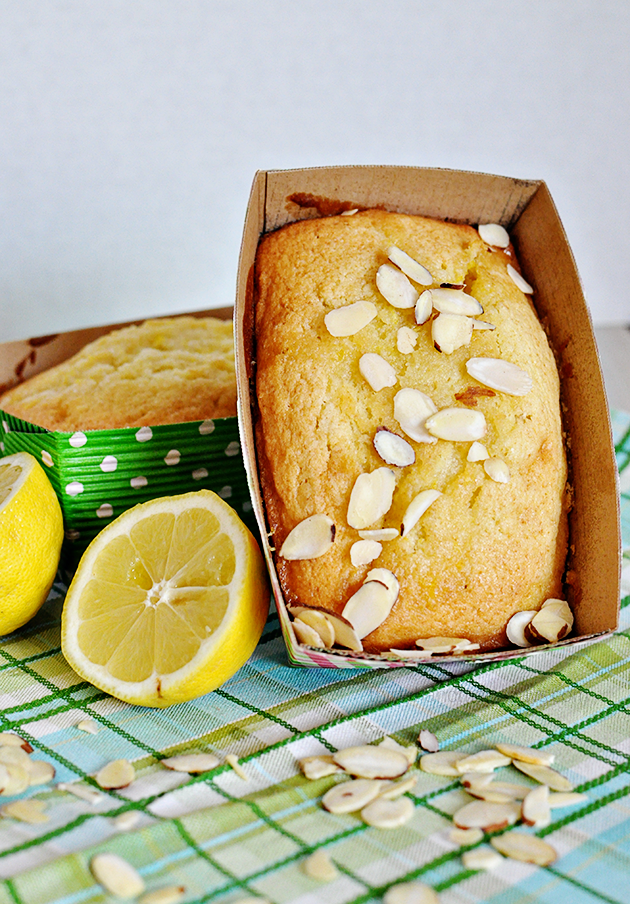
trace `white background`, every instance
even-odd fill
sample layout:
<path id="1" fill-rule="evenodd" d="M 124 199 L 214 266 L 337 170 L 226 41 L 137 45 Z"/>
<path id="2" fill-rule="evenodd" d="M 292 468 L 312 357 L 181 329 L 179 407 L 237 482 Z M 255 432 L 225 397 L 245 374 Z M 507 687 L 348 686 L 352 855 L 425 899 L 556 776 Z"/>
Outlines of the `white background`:
<path id="1" fill-rule="evenodd" d="M 440 3 L 389 0 L 0 0 L 0 338 L 4 340 L 151 315 L 231 304 L 244 211 L 254 170 L 332 164 L 383 163 L 452 167 L 546 180 L 566 226 L 596 325 L 630 322 L 630 4 L 625 0 L 455 0 Z"/>

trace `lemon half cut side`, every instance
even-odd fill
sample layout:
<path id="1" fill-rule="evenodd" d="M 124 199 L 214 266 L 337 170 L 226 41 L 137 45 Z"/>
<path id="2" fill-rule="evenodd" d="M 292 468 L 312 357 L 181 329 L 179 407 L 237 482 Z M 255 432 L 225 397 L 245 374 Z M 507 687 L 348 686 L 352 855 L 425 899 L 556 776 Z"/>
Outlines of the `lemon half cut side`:
<path id="1" fill-rule="evenodd" d="M 148 501 L 127 511 L 100 532 L 84 553 L 68 591 L 62 615 L 62 650 L 68 662 L 79 675 L 113 696 L 133 704 L 163 707 L 198 697 L 220 686 L 248 660 L 261 635 L 269 608 L 270 592 L 264 561 L 254 538 L 234 511 L 212 491 L 202 491 Z"/>
<path id="2" fill-rule="evenodd" d="M 44 603 L 57 572 L 63 538 L 63 518 L 56 494 L 42 467 L 33 456 L 25 452 L 17 452 L 0 459 L 0 636 L 10 633 L 28 622 Z"/>

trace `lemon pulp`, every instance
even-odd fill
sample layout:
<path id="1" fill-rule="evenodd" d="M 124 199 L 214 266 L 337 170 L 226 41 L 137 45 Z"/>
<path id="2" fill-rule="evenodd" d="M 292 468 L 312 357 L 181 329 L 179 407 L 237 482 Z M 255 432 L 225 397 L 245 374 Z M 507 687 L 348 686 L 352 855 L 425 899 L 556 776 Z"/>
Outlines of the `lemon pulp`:
<path id="1" fill-rule="evenodd" d="M 164 706 L 208 692 L 232 675 L 250 656 L 261 634 L 270 599 L 263 559 L 252 536 L 230 507 L 209 490 L 180 496 L 154 500 L 128 511 L 97 536 L 84 555 L 67 596 L 62 623 L 62 648 L 72 667 L 97 686 L 122 699 L 146 705 Z"/>

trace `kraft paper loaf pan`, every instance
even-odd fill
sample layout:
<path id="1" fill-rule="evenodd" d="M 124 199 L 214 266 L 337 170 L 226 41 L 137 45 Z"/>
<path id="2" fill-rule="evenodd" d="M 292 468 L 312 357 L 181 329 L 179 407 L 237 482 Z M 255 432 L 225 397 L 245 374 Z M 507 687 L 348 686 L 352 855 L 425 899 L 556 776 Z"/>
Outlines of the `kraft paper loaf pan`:
<path id="1" fill-rule="evenodd" d="M 92 538 L 116 517 L 136 504 L 161 496 L 179 494 L 204 488 L 214 490 L 255 530 L 242 458 L 236 417 L 230 417 L 146 427 L 67 432 L 50 431 L 5 412 L 0 409 L 0 456 L 19 451 L 29 452 L 42 464 L 59 498 L 64 518 L 65 540 L 63 558 L 64 566 L 71 570 Z M 119 324 L 79 330 L 0 345 L 0 393 L 31 376 L 66 360 L 96 338 L 130 323 Z M 193 313 L 228 320 L 232 315 L 232 308 Z"/>
<path id="2" fill-rule="evenodd" d="M 235 314 L 235 332 L 241 440 L 253 507 L 261 534 L 289 658 L 294 665 L 334 667 L 386 667 L 410 664 L 411 660 L 385 658 L 381 655 L 319 650 L 297 643 L 275 568 L 258 476 L 254 432 L 255 410 L 254 263 L 259 237 L 292 222 L 357 209 L 378 208 L 469 224 L 499 223 L 509 231 L 525 278 L 534 288 L 533 300 L 555 354 L 561 378 L 562 403 L 573 498 L 570 516 L 570 549 L 566 571 L 566 593 L 576 618 L 573 633 L 558 645 L 573 644 L 610 633 L 617 627 L 620 589 L 621 551 L 617 474 L 607 402 L 591 321 L 573 256 L 549 190 L 544 182 L 453 170 L 387 166 L 355 166 L 257 172 L 255 176 L 246 215 L 239 268 Z M 487 661 L 519 657 L 548 647 L 535 646 L 454 657 L 438 656 L 439 661 Z"/>

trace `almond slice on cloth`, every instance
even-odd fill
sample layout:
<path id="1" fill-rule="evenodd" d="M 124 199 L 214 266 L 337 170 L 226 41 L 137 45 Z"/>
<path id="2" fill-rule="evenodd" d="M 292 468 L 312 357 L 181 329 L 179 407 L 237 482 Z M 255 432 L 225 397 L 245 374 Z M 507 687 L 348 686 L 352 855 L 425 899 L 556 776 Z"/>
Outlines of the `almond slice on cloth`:
<path id="1" fill-rule="evenodd" d="M 481 439 L 486 433 L 487 429 L 485 417 L 482 411 L 453 407 L 442 409 L 427 418 L 424 424 L 426 430 L 432 435 L 439 439 L 457 442 L 468 442 Z"/>
<path id="2" fill-rule="evenodd" d="M 361 374 L 373 390 L 377 392 L 384 388 L 394 386 L 397 381 L 396 371 L 393 366 L 380 355 L 376 353 L 364 353 L 359 360 L 359 369 Z"/>
<path id="3" fill-rule="evenodd" d="M 304 860 L 302 866 L 305 873 L 311 878 L 321 881 L 327 882 L 332 881 L 338 877 L 339 873 L 326 850 L 320 848 L 314 852 Z"/>
<path id="4" fill-rule="evenodd" d="M 94 720 L 90 719 L 83 719 L 77 723 L 77 729 L 86 733 L 94 735 L 98 733 L 98 727 Z"/>
<path id="5" fill-rule="evenodd" d="M 197 774 L 211 770 L 220 765 L 220 761 L 218 757 L 210 753 L 193 753 L 178 755 L 160 760 L 162 765 L 171 770 L 179 772 L 183 772 L 191 774 Z"/>
<path id="6" fill-rule="evenodd" d="M 510 759 L 537 765 L 551 766 L 556 756 L 550 751 L 536 749 L 504 742 L 495 744 L 496 749 Z"/>
<path id="7" fill-rule="evenodd" d="M 466 363 L 466 369 L 469 375 L 487 387 L 514 396 L 523 396 L 532 390 L 533 383 L 532 378 L 525 370 L 510 362 L 495 358 L 483 357 L 472 357 Z"/>
<path id="8" fill-rule="evenodd" d="M 509 803 L 517 800 L 513 796 L 493 789 L 493 783 L 490 783 L 486 786 L 481 786 L 473 785 L 467 789 L 467 793 L 479 800 L 494 803 Z"/>
<path id="9" fill-rule="evenodd" d="M 549 825 L 551 821 L 551 811 L 549 801 L 549 787 L 546 785 L 539 785 L 528 793 L 522 801 L 522 819 L 525 824 L 537 828 L 543 828 Z"/>
<path id="10" fill-rule="evenodd" d="M 137 904 L 177 904 L 185 897 L 186 889 L 184 886 L 171 885 L 152 890 L 145 893 L 138 899 Z"/>
<path id="11" fill-rule="evenodd" d="M 437 408 L 429 396 L 419 390 L 411 388 L 403 388 L 397 392 L 394 398 L 394 417 L 405 434 L 415 441 L 423 443 L 434 443 L 438 440 L 427 431 L 424 425 L 428 417 L 438 412 Z"/>
<path id="12" fill-rule="evenodd" d="M 525 636 L 525 629 L 538 610 L 522 610 L 512 615 L 506 626 L 506 635 L 509 642 L 518 647 L 524 648 L 532 646 L 532 642 Z"/>
<path id="13" fill-rule="evenodd" d="M 414 789 L 417 783 L 417 776 L 413 775 L 395 782 L 392 782 L 388 785 L 380 792 L 379 797 L 388 800 L 393 800 Z"/>
<path id="14" fill-rule="evenodd" d="M 457 762 L 457 768 L 460 774 L 477 772 L 482 773 L 492 773 L 496 769 L 510 764 L 512 758 L 495 749 L 487 749 L 464 757 Z"/>
<path id="15" fill-rule="evenodd" d="M 489 870 L 498 867 L 503 861 L 503 857 L 495 850 L 488 848 L 478 848 L 474 850 L 467 851 L 462 854 L 462 863 L 466 869 L 475 870 Z"/>
<path id="16" fill-rule="evenodd" d="M 417 748 L 413 745 L 404 746 L 400 744 L 393 738 L 387 736 L 377 745 L 390 749 L 395 750 L 401 753 L 407 758 L 409 765 L 413 765 L 415 763 L 417 756 Z"/>
<path id="17" fill-rule="evenodd" d="M 97 882 L 109 893 L 120 898 L 131 898 L 136 897 L 145 891 L 145 882 L 134 867 L 121 857 L 113 853 L 106 852 L 95 855 L 90 862 L 90 868 Z"/>
<path id="18" fill-rule="evenodd" d="M 361 810 L 361 817 L 366 824 L 378 828 L 396 828 L 402 826 L 414 816 L 414 804 L 409 798 L 401 796 L 393 800 L 380 796 Z"/>
<path id="19" fill-rule="evenodd" d="M 485 788 L 501 794 L 513 800 L 523 800 L 528 793 L 532 790 L 532 786 L 518 784 L 509 782 L 497 781 L 491 781 Z M 474 783 L 472 788 L 466 788 L 475 797 L 475 787 Z"/>
<path id="20" fill-rule="evenodd" d="M 240 778 L 244 781 L 249 781 L 249 776 L 241 765 L 237 756 L 232 753 L 228 753 L 225 758 L 226 762 Z"/>
<path id="21" fill-rule="evenodd" d="M 100 802 L 104 799 L 104 795 L 99 792 L 95 789 L 89 786 L 83 785 L 76 782 L 61 782 L 56 785 L 57 790 L 63 791 L 69 793 L 93 806 Z"/>
<path id="22" fill-rule="evenodd" d="M 481 224 L 478 227 L 478 232 L 482 240 L 488 245 L 499 248 L 508 248 L 510 241 L 509 235 L 503 226 L 493 223 Z"/>
<path id="23" fill-rule="evenodd" d="M 308 624 L 304 622 L 298 617 L 293 621 L 292 625 L 299 643 L 305 645 L 320 649 L 326 648 L 324 642 L 316 630 Z"/>
<path id="24" fill-rule="evenodd" d="M 429 886 L 419 881 L 414 881 L 398 884 L 390 887 L 383 897 L 383 904 L 439 904 L 439 898 L 437 893 Z"/>
<path id="25" fill-rule="evenodd" d="M 459 315 L 470 317 L 475 317 L 483 313 L 483 307 L 476 299 L 461 289 L 457 289 L 440 287 L 431 290 L 432 302 L 433 308 L 442 314 Z"/>
<path id="26" fill-rule="evenodd" d="M 381 746 L 365 745 L 361 745 L 343 749 L 333 754 L 333 760 L 349 774 L 365 779 L 389 779 L 396 778 L 406 773 L 409 767 L 409 762 L 407 757 L 404 753 Z"/>
<path id="27" fill-rule="evenodd" d="M 462 829 L 455 827 L 450 829 L 448 837 L 454 843 L 461 846 L 467 846 L 476 844 L 482 840 L 484 836 L 483 830 L 478 828 Z"/>
<path id="28" fill-rule="evenodd" d="M 455 812 L 452 819 L 458 828 L 480 828 L 487 832 L 497 831 L 515 823 L 521 816 L 521 805 L 515 802 L 505 803 L 494 803 L 481 800 L 476 800 L 465 805 Z"/>
<path id="29" fill-rule="evenodd" d="M 390 264 L 386 263 L 379 267 L 376 276 L 376 284 L 379 291 L 389 304 L 398 309 L 406 309 L 414 307 L 419 296 L 418 292 L 411 283 L 405 273 Z"/>
<path id="30" fill-rule="evenodd" d="M 110 762 L 103 767 L 96 773 L 95 778 L 98 785 L 105 790 L 114 790 L 121 789 L 130 785 L 135 780 L 135 770 L 132 764 L 126 759 L 119 759 Z"/>
<path id="31" fill-rule="evenodd" d="M 461 775 L 461 785 L 470 793 L 472 793 L 472 789 L 483 788 L 494 782 L 493 781 L 494 776 L 493 772 L 484 773 L 482 772 L 466 772 Z"/>
<path id="32" fill-rule="evenodd" d="M 418 743 L 422 749 L 430 753 L 434 753 L 439 751 L 439 743 L 435 734 L 428 730 L 424 729 L 420 731 L 418 738 Z"/>
<path id="33" fill-rule="evenodd" d="M 128 810 L 120 814 L 112 819 L 112 822 L 117 831 L 126 832 L 134 828 L 140 821 L 141 813 L 136 810 Z"/>
<path id="34" fill-rule="evenodd" d="M 0 812 L 3 816 L 15 819 L 22 822 L 30 824 L 37 824 L 49 821 L 49 817 L 44 811 L 45 805 L 43 801 L 33 799 L 17 800 L 0 807 Z"/>
<path id="35" fill-rule="evenodd" d="M 2 783 L 1 793 L 5 796 L 12 796 L 20 794 L 26 790 L 29 786 L 30 776 L 28 769 L 21 765 L 16 763 L 0 763 L 1 768 L 0 775 L 0 780 Z"/>
<path id="36" fill-rule="evenodd" d="M 567 778 L 556 771 L 547 766 L 527 763 L 513 759 L 512 765 L 525 774 L 542 784 L 548 785 L 551 790 L 562 792 L 568 792 L 573 791 L 573 786 Z"/>
<path id="37" fill-rule="evenodd" d="M 579 792 L 555 792 L 551 791 L 549 795 L 549 804 L 551 809 L 561 808 L 574 805 L 585 802 L 589 800 L 588 796 Z"/>
<path id="38" fill-rule="evenodd" d="M 557 859 L 557 853 L 553 847 L 535 835 L 531 835 L 516 831 L 511 831 L 490 839 L 491 845 L 504 856 L 523 862 L 531 863 L 540 866 L 548 866 Z"/>
<path id="39" fill-rule="evenodd" d="M 306 518 L 293 527 L 285 539 L 278 555 L 288 560 L 308 560 L 318 558 L 325 554 L 332 546 L 335 536 L 335 525 L 330 517 L 322 513 L 317 513 Z"/>
<path id="40" fill-rule="evenodd" d="M 460 751 L 440 751 L 439 752 L 426 754 L 421 757 L 419 763 L 422 770 L 428 773 L 448 777 L 458 777 L 461 775 L 456 767 L 456 762 L 462 758 Z"/>
<path id="41" fill-rule="evenodd" d="M 387 428 L 379 426 L 372 442 L 377 453 L 387 464 L 402 468 L 414 464 L 416 459 L 415 452 L 412 447 L 406 440 Z"/>
<path id="42" fill-rule="evenodd" d="M 33 752 L 33 749 L 30 743 L 17 734 L 12 732 L 0 732 L 0 747 L 9 746 L 13 746 L 21 748 L 28 754 Z"/>
<path id="43" fill-rule="evenodd" d="M 428 489 L 422 491 L 415 496 L 409 504 L 403 516 L 400 533 L 400 536 L 406 536 L 418 522 L 421 517 L 438 498 L 443 495 L 442 492 L 434 489 Z"/>
<path id="44" fill-rule="evenodd" d="M 507 268 L 507 272 L 514 283 L 524 294 L 533 294 L 533 287 L 526 281 L 519 271 L 516 270 L 512 265 L 508 263 Z"/>
<path id="45" fill-rule="evenodd" d="M 322 754 L 314 756 L 302 758 L 299 761 L 300 768 L 307 779 L 311 780 L 315 780 L 344 771 L 334 761 L 331 755 Z"/>
<path id="46" fill-rule="evenodd" d="M 431 330 L 432 340 L 436 349 L 445 354 L 451 354 L 458 349 L 469 345 L 472 338 L 473 326 L 470 318 L 457 314 L 440 314 L 432 321 Z"/>
<path id="47" fill-rule="evenodd" d="M 329 617 L 321 610 L 303 608 L 299 615 L 300 621 L 314 629 L 321 639 L 326 649 L 332 647 L 335 641 L 335 631 L 332 623 Z"/>
<path id="48" fill-rule="evenodd" d="M 414 258 L 398 247 L 392 244 L 387 250 L 387 255 L 390 261 L 393 263 L 408 277 L 421 285 L 427 286 L 431 285 L 434 281 L 432 276 L 428 269 L 421 264 Z"/>
<path id="49" fill-rule="evenodd" d="M 326 314 L 324 318 L 325 325 L 329 333 L 334 337 L 346 337 L 354 335 L 370 323 L 377 316 L 377 306 L 371 301 L 359 301 L 349 305 L 334 309 Z"/>
<path id="50" fill-rule="evenodd" d="M 13 745 L 0 746 L 0 763 L 7 765 L 20 765 L 28 771 L 31 761 L 29 755 L 21 746 Z"/>
<path id="51" fill-rule="evenodd" d="M 30 786 L 37 786 L 49 783 L 55 776 L 55 769 L 51 763 L 41 760 L 32 760 L 28 768 Z"/>
<path id="52" fill-rule="evenodd" d="M 351 813 L 360 810 L 377 797 L 381 789 L 381 782 L 364 778 L 356 778 L 335 785 L 324 794 L 321 805 L 330 812 L 337 815 Z"/>
<path id="53" fill-rule="evenodd" d="M 351 492 L 347 515 L 347 521 L 350 527 L 361 529 L 370 528 L 391 509 L 396 479 L 393 471 L 389 468 L 381 467 L 373 471 L 360 474 L 357 478 Z"/>

